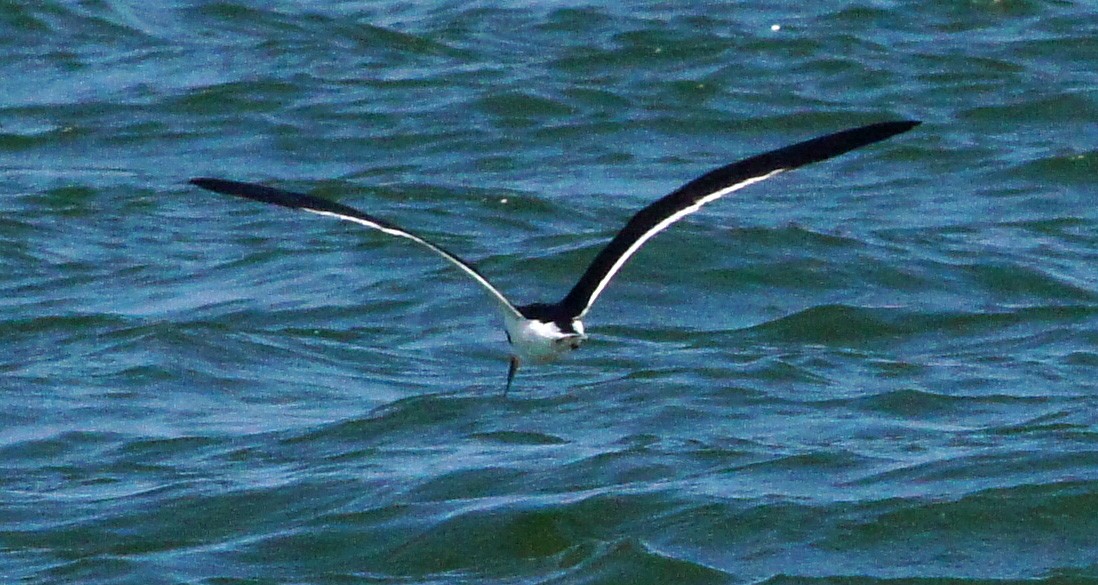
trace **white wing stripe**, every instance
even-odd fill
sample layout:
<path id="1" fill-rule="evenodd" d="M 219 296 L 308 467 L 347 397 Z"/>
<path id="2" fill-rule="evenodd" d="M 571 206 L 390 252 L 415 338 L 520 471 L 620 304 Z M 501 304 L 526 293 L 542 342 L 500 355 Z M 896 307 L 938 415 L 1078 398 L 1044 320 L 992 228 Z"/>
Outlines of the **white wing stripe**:
<path id="1" fill-rule="evenodd" d="M 433 244 L 408 232 L 394 229 L 360 218 L 327 211 L 318 210 L 305 207 L 300 207 L 303 211 L 356 223 L 382 232 L 391 235 L 408 239 L 418 243 L 430 249 L 454 264 L 472 277 L 495 297 L 504 311 L 522 319 L 521 314 L 516 308 L 503 294 L 481 275 L 465 263 Z"/>
<path id="2" fill-rule="evenodd" d="M 613 265 L 598 284 L 587 301 L 587 305 L 577 318 L 582 318 L 588 311 L 596 299 L 622 266 L 646 241 L 682 218 L 697 211 L 704 205 L 725 195 L 769 178 L 784 171 L 786 169 L 778 169 L 761 176 L 748 179 L 715 192 L 701 198 L 691 205 L 682 209 L 666 218 L 654 226 L 631 244 L 622 255 L 617 258 Z"/>

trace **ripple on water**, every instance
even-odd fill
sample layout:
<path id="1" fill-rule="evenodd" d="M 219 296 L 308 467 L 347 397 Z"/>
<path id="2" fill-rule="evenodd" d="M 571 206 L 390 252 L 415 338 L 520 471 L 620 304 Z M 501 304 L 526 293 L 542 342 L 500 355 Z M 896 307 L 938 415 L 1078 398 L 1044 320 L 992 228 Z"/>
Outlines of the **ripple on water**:
<path id="1" fill-rule="evenodd" d="M 1096 442 L 1093 371 L 1098 362 L 1095 261 L 1092 9 L 1083 3 L 1045 1 L 923 3 L 916 14 L 898 3 L 775 3 L 728 11 L 694 3 L 262 3 L 239 1 L 126 3 L 0 2 L 0 211 L 0 573 L 12 582 L 151 583 L 361 582 L 438 583 L 1095 583 Z M 590 316 L 591 342 L 559 365 L 524 369 L 509 397 L 501 397 L 507 350 L 495 314 L 473 283 L 409 243 L 322 218 L 196 193 L 185 181 L 198 174 L 262 181 L 342 201 L 420 231 L 464 255 L 523 301 L 559 296 L 633 211 L 691 177 L 736 158 L 847 126 L 900 117 L 926 120 L 918 131 L 827 163 L 789 173 L 714 204 L 656 238 L 625 268 Z"/>

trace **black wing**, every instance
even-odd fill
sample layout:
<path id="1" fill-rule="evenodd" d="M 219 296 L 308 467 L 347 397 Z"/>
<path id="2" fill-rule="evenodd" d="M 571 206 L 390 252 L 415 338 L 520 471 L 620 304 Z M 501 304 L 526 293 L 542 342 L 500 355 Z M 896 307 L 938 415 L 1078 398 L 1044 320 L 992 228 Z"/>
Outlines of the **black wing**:
<path id="1" fill-rule="evenodd" d="M 831 158 L 909 130 L 922 122 L 916 121 L 893 121 L 858 127 L 819 137 L 765 153 L 710 171 L 639 211 L 594 259 L 577 283 L 558 305 L 568 314 L 581 319 L 608 283 L 629 258 L 650 238 L 675 222 L 696 211 L 706 204 L 732 192 L 790 169 Z"/>
<path id="2" fill-rule="evenodd" d="M 286 191 L 256 184 L 212 178 L 195 178 L 190 183 L 207 190 L 314 213 L 353 222 L 391 235 L 409 239 L 428 248 L 454 264 L 472 277 L 492 294 L 504 310 L 521 318 L 521 313 L 494 285 L 468 262 L 441 247 L 390 222 L 367 214 L 348 206 L 314 196 Z"/>

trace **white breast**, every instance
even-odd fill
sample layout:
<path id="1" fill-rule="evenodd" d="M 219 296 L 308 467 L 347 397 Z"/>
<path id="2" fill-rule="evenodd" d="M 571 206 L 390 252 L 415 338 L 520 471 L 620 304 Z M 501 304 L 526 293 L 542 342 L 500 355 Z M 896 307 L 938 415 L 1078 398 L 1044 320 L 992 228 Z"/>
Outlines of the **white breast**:
<path id="1" fill-rule="evenodd" d="M 508 317 L 505 324 L 515 353 L 519 358 L 533 362 L 548 362 L 556 359 L 562 354 L 577 348 L 586 338 L 582 323 L 578 321 L 572 322 L 576 333 L 565 333 L 554 323 L 535 320 Z"/>

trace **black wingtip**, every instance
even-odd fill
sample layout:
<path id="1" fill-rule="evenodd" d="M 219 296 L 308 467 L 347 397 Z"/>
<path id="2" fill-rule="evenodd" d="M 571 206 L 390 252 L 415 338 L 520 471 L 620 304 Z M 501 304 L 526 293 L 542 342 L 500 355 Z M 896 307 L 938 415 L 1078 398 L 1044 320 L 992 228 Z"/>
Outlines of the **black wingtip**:
<path id="1" fill-rule="evenodd" d="M 224 194 L 237 195 L 243 188 L 257 186 L 255 185 L 222 179 L 206 177 L 200 177 L 189 179 L 188 184 L 210 191 Z"/>
<path id="2" fill-rule="evenodd" d="M 893 130 L 895 134 L 897 134 L 908 131 L 924 123 L 920 120 L 899 120 L 897 121 L 883 122 L 879 124 L 879 126 Z"/>
<path id="3" fill-rule="evenodd" d="M 204 177 L 190 179 L 188 183 L 203 189 L 222 194 L 234 196 L 291 208 L 312 208 L 337 212 L 350 212 L 353 216 L 354 210 L 319 198 L 253 183 Z"/>
<path id="4" fill-rule="evenodd" d="M 239 195 L 243 192 L 247 192 L 257 190 L 265 190 L 270 188 L 255 184 L 216 178 L 205 177 L 191 178 L 188 183 L 203 189 L 224 194 Z"/>
<path id="5" fill-rule="evenodd" d="M 909 129 L 924 123 L 920 120 L 897 120 L 899 121 L 885 122 L 887 124 L 893 124 L 904 127 L 905 129 Z"/>
<path id="6" fill-rule="evenodd" d="M 822 154 L 830 149 L 845 152 L 883 140 L 908 131 L 921 124 L 920 120 L 896 120 L 870 124 L 838 132 L 807 141 L 800 144 L 819 146 Z M 826 158 L 830 158 L 837 155 L 829 152 Z M 796 149 L 795 145 L 789 149 Z"/>
<path id="7" fill-rule="evenodd" d="M 871 144 L 882 141 L 910 130 L 921 124 L 919 120 L 898 120 L 875 123 L 849 129 L 818 137 L 759 155 L 720 169 L 703 178 L 708 180 L 699 181 L 701 187 L 706 187 L 708 182 L 714 179 L 722 180 L 729 170 L 735 169 L 739 174 L 750 176 L 761 174 L 777 169 L 788 170 L 832 158 Z"/>
<path id="8" fill-rule="evenodd" d="M 890 138 L 908 131 L 920 125 L 923 121 L 915 120 L 897 120 L 871 124 L 832 135 L 832 140 L 820 140 L 832 148 L 836 147 L 846 151 L 848 147 L 838 146 L 849 139 L 850 150 Z"/>

